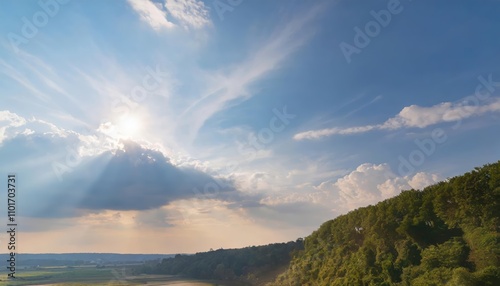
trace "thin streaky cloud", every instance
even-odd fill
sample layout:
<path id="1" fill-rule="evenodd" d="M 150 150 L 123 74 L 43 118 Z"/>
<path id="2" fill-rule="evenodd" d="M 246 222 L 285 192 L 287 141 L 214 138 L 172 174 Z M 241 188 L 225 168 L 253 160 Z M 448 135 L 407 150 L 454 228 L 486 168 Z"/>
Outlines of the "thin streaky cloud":
<path id="1" fill-rule="evenodd" d="M 358 112 L 363 109 L 377 102 L 383 98 L 381 95 L 378 95 L 369 102 L 368 102 L 357 108 L 351 111 L 343 117 L 345 118 L 350 116 L 357 112 Z"/>
<path id="2" fill-rule="evenodd" d="M 54 68 L 38 57 L 32 54 L 23 51 L 19 51 L 17 59 L 24 66 L 45 85 L 59 94 L 64 96 L 74 104 L 74 106 L 78 106 L 79 103 L 75 96 L 70 94 L 65 88 L 60 85 L 65 81 L 56 73 Z"/>
<path id="3" fill-rule="evenodd" d="M 46 102 L 50 100 L 50 97 L 46 94 L 41 91 L 32 84 L 29 79 L 20 72 L 17 69 L 10 65 L 6 62 L 4 60 L 0 59 L 0 72 L 3 73 L 9 77 L 23 86 L 23 87 L 32 92 L 32 94 L 36 96 L 39 100 Z"/>
<path id="4" fill-rule="evenodd" d="M 305 31 L 322 10 L 323 4 L 317 4 L 305 13 L 289 22 L 282 28 L 272 35 L 271 40 L 265 44 L 253 55 L 236 67 L 234 71 L 226 75 L 219 73 L 215 77 L 211 72 L 206 76 L 214 81 L 203 95 L 186 109 L 182 114 L 182 122 L 186 123 L 182 127 L 183 133 L 187 131 L 188 136 L 192 141 L 200 129 L 208 119 L 218 112 L 227 108 L 232 104 L 236 104 L 253 96 L 249 89 L 249 85 L 260 79 L 265 75 L 275 70 L 294 52 L 308 41 L 312 34 Z"/>

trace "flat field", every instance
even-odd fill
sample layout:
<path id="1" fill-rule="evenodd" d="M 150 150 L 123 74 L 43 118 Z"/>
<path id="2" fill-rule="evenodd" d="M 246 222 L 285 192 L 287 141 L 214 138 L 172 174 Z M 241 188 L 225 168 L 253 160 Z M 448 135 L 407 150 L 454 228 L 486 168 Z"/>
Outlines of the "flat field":
<path id="1" fill-rule="evenodd" d="M 140 285 L 163 286 L 212 286 L 216 285 L 223 286 L 234 286 L 243 284 L 227 282 L 192 280 L 174 276 L 164 275 L 143 275 L 135 276 L 125 275 L 124 268 L 115 267 L 103 268 L 79 267 L 69 268 L 61 267 L 59 268 L 55 267 L 53 268 L 42 268 L 34 270 L 22 270 L 16 273 L 16 279 L 7 279 L 7 272 L 0 272 L 0 286 L 36 285 L 41 286 L 82 286 L 86 285 L 99 286 L 125 286 Z"/>

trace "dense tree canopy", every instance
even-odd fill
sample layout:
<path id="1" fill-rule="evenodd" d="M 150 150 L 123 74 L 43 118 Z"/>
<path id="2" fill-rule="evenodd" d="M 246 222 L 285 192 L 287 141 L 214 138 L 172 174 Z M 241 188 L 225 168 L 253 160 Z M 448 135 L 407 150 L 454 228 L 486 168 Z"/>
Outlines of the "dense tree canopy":
<path id="1" fill-rule="evenodd" d="M 238 249 L 221 249 L 198 253 L 191 255 L 177 255 L 173 258 L 164 259 L 160 264 L 154 265 L 147 265 L 140 271 L 148 273 L 157 273 L 175 275 L 179 275 L 202 279 L 235 280 L 251 281 L 256 272 L 266 269 L 273 269 L 277 266 L 286 266 L 290 261 L 292 254 L 303 249 L 303 240 L 299 239 L 296 241 L 291 241 L 287 243 L 279 243 L 262 246 L 255 246 Z"/>
<path id="2" fill-rule="evenodd" d="M 368 207 L 361 208 L 327 222 L 305 239 L 305 249 L 294 257 L 287 271 L 276 280 L 273 285 L 405 285 L 500 285 L 500 161 L 426 188 L 422 191 L 412 190 L 404 191 L 398 196 Z"/>

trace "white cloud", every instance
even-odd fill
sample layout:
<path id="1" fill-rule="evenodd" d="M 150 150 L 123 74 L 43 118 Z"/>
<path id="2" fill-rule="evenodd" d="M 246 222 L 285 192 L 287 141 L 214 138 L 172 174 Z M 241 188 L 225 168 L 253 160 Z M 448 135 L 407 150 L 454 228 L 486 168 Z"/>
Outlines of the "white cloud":
<path id="1" fill-rule="evenodd" d="M 259 171 L 253 172 L 235 172 L 231 173 L 229 177 L 235 182 L 239 190 L 249 193 L 257 194 L 262 193 L 268 193 L 279 188 L 280 183 L 277 175 L 272 173 Z"/>
<path id="2" fill-rule="evenodd" d="M 207 9 L 202 1 L 194 0 L 167 0 L 163 3 L 156 3 L 150 0 L 128 0 L 131 6 L 140 16 L 141 20 L 149 24 L 154 30 L 160 30 L 163 28 L 173 28 L 179 25 L 185 28 L 193 28 L 198 29 L 210 24 L 210 21 L 208 17 L 209 14 Z M 167 18 L 169 18 L 170 17 L 177 20 L 173 22 Z"/>
<path id="3" fill-rule="evenodd" d="M 412 105 L 404 108 L 397 116 L 388 120 L 382 125 L 381 124 L 380 129 L 396 129 L 404 127 L 411 127 L 424 128 L 428 126 L 443 122 L 453 122 L 469 118 L 475 116 L 479 116 L 489 112 L 500 112 L 500 100 L 497 98 L 484 105 L 472 105 L 456 104 L 449 102 L 442 103 L 431 107 L 421 107 L 416 105 Z"/>
<path id="4" fill-rule="evenodd" d="M 334 207 L 334 212 L 343 213 L 361 207 L 376 203 L 382 200 L 398 195 L 402 190 L 417 189 L 421 189 L 425 187 L 439 182 L 441 179 L 439 175 L 421 172 L 413 176 L 397 177 L 387 164 L 372 164 L 366 163 L 359 166 L 349 174 L 335 181 L 327 181 L 314 188 L 320 192 L 314 194 L 317 202 L 327 202 Z"/>
<path id="5" fill-rule="evenodd" d="M 382 124 L 361 126 L 345 128 L 333 128 L 305 131 L 294 135 L 294 140 L 318 139 L 334 135 L 346 135 L 362 133 L 374 130 L 392 130 L 404 128 L 423 128 L 440 123 L 447 122 L 454 122 L 476 116 L 480 116 L 490 112 L 500 112 L 500 99 L 496 98 L 486 102 L 486 104 L 480 105 L 468 105 L 461 103 L 456 103 L 446 102 L 429 107 L 423 107 L 416 105 L 405 107 L 394 117 L 387 120 Z"/>
<path id="6" fill-rule="evenodd" d="M 133 9 L 139 14 L 142 20 L 150 25 L 153 29 L 158 30 L 165 28 L 173 28 L 175 25 L 171 22 L 167 20 L 166 11 L 162 9 L 161 5 L 159 3 L 158 5 L 149 0 L 128 0 Z"/>
<path id="7" fill-rule="evenodd" d="M 119 140 L 111 137 L 103 132 L 101 125 L 99 130 L 91 131 L 91 134 L 81 134 L 70 130 L 66 130 L 58 127 L 53 123 L 34 117 L 27 119 L 7 110 L 0 111 L 0 144 L 6 140 L 14 139 L 20 135 L 28 136 L 32 135 L 48 137 L 69 138 L 77 138 L 78 143 L 75 150 L 77 151 L 80 156 L 94 156 L 102 153 L 106 151 L 114 149 L 118 147 Z"/>
<path id="8" fill-rule="evenodd" d="M 2 143 L 2 141 L 8 137 L 7 130 L 10 128 L 20 127 L 26 124 L 26 120 L 22 117 L 18 115 L 7 110 L 2 110 L 4 111 L 0 111 L 0 143 Z"/>
<path id="9" fill-rule="evenodd" d="M 169 13 L 181 24 L 186 27 L 200 28 L 210 23 L 208 16 L 208 11 L 202 1 L 192 0 L 165 0 L 165 6 Z"/>
<path id="10" fill-rule="evenodd" d="M 266 206 L 280 206 L 302 204 L 308 205 L 312 209 L 317 209 L 321 214 L 326 208 L 330 214 L 322 218 L 325 220 L 346 213 L 357 208 L 375 204 L 381 201 L 398 195 L 401 191 L 413 189 L 420 190 L 443 180 L 440 175 L 422 172 L 406 177 L 397 176 L 387 164 L 377 164 L 365 163 L 360 165 L 354 170 L 343 176 L 337 179 L 332 178 L 316 185 L 307 185 L 290 193 L 267 193 L 267 196 L 263 197 L 260 202 Z"/>
<path id="11" fill-rule="evenodd" d="M 9 126 L 18 127 L 22 126 L 26 124 L 26 120 L 22 117 L 18 115 L 7 110 L 3 110 L 5 111 L 0 111 L 0 122 L 2 126 Z"/>
<path id="12" fill-rule="evenodd" d="M 437 182 L 442 181 L 441 177 L 435 174 L 431 174 L 422 172 L 420 172 L 416 174 L 408 181 L 408 183 L 412 188 L 417 189 L 422 189 Z"/>

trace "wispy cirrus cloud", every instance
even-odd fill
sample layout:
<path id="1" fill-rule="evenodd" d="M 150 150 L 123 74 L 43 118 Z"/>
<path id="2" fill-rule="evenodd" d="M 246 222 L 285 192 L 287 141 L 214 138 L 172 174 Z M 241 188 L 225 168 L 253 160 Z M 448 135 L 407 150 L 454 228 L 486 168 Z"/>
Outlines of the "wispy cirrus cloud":
<path id="1" fill-rule="evenodd" d="M 39 100 L 45 102 L 47 102 L 51 97 L 42 91 L 34 84 L 21 72 L 16 68 L 0 58 L 0 73 L 2 73 L 19 84 L 19 85 L 23 87 Z"/>
<path id="2" fill-rule="evenodd" d="M 302 46 L 307 43 L 311 36 L 310 26 L 312 21 L 321 13 L 324 2 L 316 5 L 301 15 L 294 18 L 271 34 L 270 40 L 262 44 L 259 49 L 229 71 L 219 71 L 215 72 L 211 71 L 205 74 L 209 81 L 208 86 L 199 98 L 192 103 L 183 113 L 180 120 L 184 124 L 178 128 L 192 140 L 195 138 L 198 131 L 208 119 L 218 112 L 235 105 L 253 96 L 249 89 L 250 85 L 254 83 L 270 72 L 277 70 L 284 61 L 294 52 Z"/>
<path id="3" fill-rule="evenodd" d="M 387 120 L 382 124 L 359 126 L 343 128 L 336 127 L 302 132 L 295 134 L 293 138 L 296 140 L 313 140 L 336 135 L 348 135 L 364 133 L 374 130 L 394 130 L 404 128 L 424 128 L 433 125 L 446 122 L 456 122 L 465 119 L 486 114 L 492 112 L 500 112 L 500 98 L 495 98 L 481 105 L 469 105 L 461 103 L 444 102 L 430 107 L 425 107 L 414 105 L 405 107 L 395 116 Z"/>

